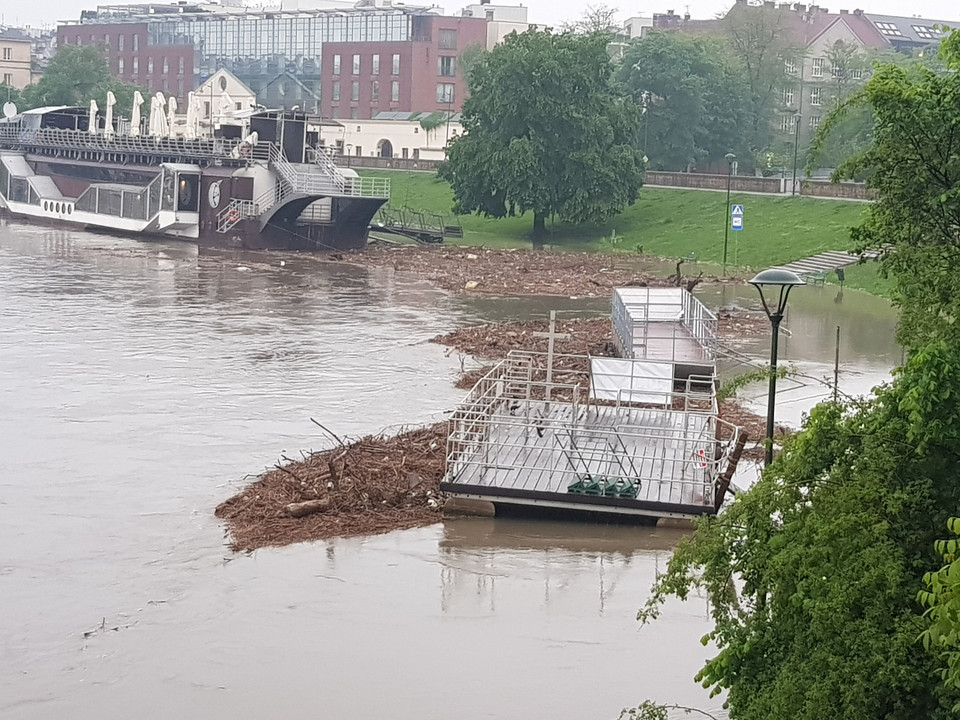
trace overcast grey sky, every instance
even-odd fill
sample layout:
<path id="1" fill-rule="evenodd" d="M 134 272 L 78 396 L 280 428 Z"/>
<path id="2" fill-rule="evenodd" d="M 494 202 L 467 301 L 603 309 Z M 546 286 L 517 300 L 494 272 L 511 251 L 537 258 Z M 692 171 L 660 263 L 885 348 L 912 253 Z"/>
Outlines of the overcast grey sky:
<path id="1" fill-rule="evenodd" d="M 4 24 L 43 26 L 54 26 L 58 20 L 79 19 L 80 10 L 96 8 L 99 0 L 0 0 L 0 15 Z M 872 13 L 915 16 L 927 19 L 955 21 L 960 26 L 960 4 L 955 0 L 912 0 L 908 3 L 898 0 L 820 0 L 820 4 L 835 12 L 841 9 L 853 10 L 859 8 Z M 682 15 L 688 8 L 693 18 L 709 18 L 723 12 L 732 5 L 732 0 L 656 0 L 639 3 L 631 3 L 608 0 L 604 4 L 620 8 L 621 16 L 644 15 L 672 10 Z M 564 21 L 577 18 L 589 3 L 582 0 L 525 0 L 523 4 L 530 8 L 530 22 L 558 25 Z M 469 0 L 433 0 L 449 13 L 457 13 Z M 431 0 L 407 0 L 409 4 L 427 4 Z M 121 0 L 101 0 L 102 4 L 120 4 Z M 499 0 L 508 5 L 511 0 Z M 133 3 L 139 0 L 126 0 Z"/>

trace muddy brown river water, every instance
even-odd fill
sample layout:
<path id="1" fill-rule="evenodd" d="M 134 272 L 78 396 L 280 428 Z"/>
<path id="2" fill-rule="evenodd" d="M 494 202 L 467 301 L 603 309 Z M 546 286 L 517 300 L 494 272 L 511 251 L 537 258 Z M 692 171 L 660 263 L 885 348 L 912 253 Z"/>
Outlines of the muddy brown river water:
<path id="1" fill-rule="evenodd" d="M 325 445 L 310 416 L 343 434 L 359 435 L 396 425 L 439 420 L 462 394 L 451 386 L 461 362 L 425 340 L 462 323 L 541 314 L 547 301 L 454 297 L 410 277 L 284 255 L 202 254 L 189 245 L 152 243 L 6 223 L 0 233 L 0 718 L 392 718 L 399 720 L 548 717 L 552 720 L 616 718 L 621 708 L 649 698 L 719 710 L 692 678 L 710 651 L 697 641 L 710 628 L 703 600 L 672 603 L 660 622 L 641 631 L 633 617 L 679 536 L 676 531 L 510 520 L 465 520 L 409 531 L 236 555 L 229 552 L 212 508 L 281 454 Z M 849 299 L 802 300 L 793 305 L 785 353 L 816 374 L 832 363 L 832 314 L 860 328 L 851 332 L 844 377 L 851 390 L 876 383 L 900 357 L 892 338 L 893 312 L 874 299 Z M 765 354 L 765 342 L 742 347 L 746 354 Z M 790 407 L 810 406 L 800 389 Z"/>

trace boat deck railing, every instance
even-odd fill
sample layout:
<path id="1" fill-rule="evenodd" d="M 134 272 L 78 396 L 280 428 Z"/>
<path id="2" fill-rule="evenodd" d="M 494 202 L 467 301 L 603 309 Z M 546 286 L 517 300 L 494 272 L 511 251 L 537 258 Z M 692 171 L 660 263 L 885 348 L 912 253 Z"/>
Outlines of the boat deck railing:
<path id="1" fill-rule="evenodd" d="M 251 146 L 240 141 L 223 138 L 190 138 L 94 133 L 72 130 L 46 128 L 40 129 L 0 128 L 0 148 L 27 150 L 34 149 L 134 155 L 218 160 L 222 162 L 241 164 L 251 160 L 268 160 L 271 143 L 261 143 Z"/>

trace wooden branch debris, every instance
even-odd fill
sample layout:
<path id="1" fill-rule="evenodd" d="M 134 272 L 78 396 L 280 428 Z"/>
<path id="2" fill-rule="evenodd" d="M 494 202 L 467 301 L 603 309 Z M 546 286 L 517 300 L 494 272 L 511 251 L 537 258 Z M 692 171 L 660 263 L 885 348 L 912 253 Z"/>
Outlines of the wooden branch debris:
<path id="1" fill-rule="evenodd" d="M 215 514 L 226 521 L 234 550 L 245 550 L 341 536 L 374 534 L 430 524 L 439 520 L 442 501 L 439 486 L 444 466 L 447 426 L 443 423 L 408 431 L 395 436 L 368 436 L 350 443 L 315 421 L 313 422 L 339 444 L 328 450 L 305 454 L 303 459 L 276 465 L 239 493 L 218 506 Z"/>

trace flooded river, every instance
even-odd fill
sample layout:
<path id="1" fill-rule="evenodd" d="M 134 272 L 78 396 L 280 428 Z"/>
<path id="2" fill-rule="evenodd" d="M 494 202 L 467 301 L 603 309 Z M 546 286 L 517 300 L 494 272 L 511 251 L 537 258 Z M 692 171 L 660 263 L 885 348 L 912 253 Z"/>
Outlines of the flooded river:
<path id="1" fill-rule="evenodd" d="M 301 449 L 325 446 L 310 417 L 345 435 L 441 419 L 461 395 L 450 384 L 461 364 L 427 339 L 462 323 L 539 312 L 535 303 L 454 298 L 413 278 L 286 255 L 202 254 L 187 244 L 146 244 L 124 239 L 12 224 L 0 226 L 0 675 L 0 718 L 200 717 L 205 718 L 498 718 L 605 719 L 646 698 L 718 709 L 691 678 L 709 653 L 697 640 L 710 628 L 703 600 L 671 604 L 661 622 L 640 630 L 633 617 L 679 536 L 664 530 L 500 520 L 461 521 L 378 536 L 232 555 L 211 510 L 243 484 L 243 477 Z M 876 337 L 893 329 L 893 312 L 872 301 L 806 306 L 797 291 L 785 354 L 817 373 L 832 362 L 832 319 L 818 320 L 826 306 L 861 326 L 847 345 L 847 377 L 880 380 L 899 356 L 892 341 L 880 348 Z M 804 335 L 827 338 L 807 355 Z M 765 342 L 743 352 L 766 353 Z"/>

